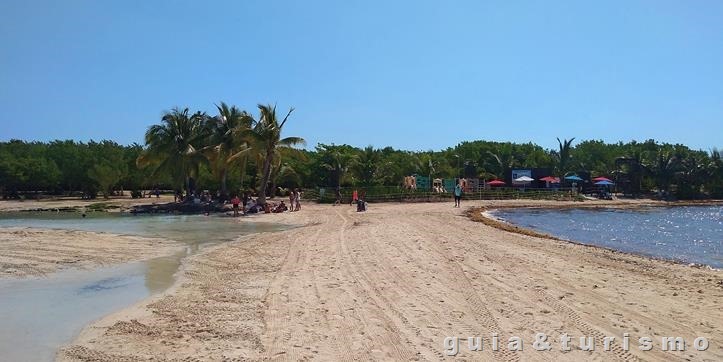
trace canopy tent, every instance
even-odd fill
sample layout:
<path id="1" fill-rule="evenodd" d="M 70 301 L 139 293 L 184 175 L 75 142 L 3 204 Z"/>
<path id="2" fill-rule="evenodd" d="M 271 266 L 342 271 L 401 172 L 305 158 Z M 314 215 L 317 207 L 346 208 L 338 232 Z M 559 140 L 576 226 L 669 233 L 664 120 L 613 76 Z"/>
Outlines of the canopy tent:
<path id="1" fill-rule="evenodd" d="M 572 181 L 582 181 L 583 179 L 576 175 L 565 176 L 565 180 Z"/>
<path id="2" fill-rule="evenodd" d="M 505 185 L 505 182 L 500 180 L 494 180 L 487 182 L 487 185 L 494 186 L 500 186 Z"/>
<path id="3" fill-rule="evenodd" d="M 597 177 L 592 179 L 593 182 L 599 182 L 604 181 L 611 182 L 613 181 L 605 177 L 600 176 L 602 177 Z"/>
<path id="4" fill-rule="evenodd" d="M 515 182 L 529 182 L 534 181 L 534 179 L 530 177 L 526 176 L 524 176 L 514 179 Z"/>

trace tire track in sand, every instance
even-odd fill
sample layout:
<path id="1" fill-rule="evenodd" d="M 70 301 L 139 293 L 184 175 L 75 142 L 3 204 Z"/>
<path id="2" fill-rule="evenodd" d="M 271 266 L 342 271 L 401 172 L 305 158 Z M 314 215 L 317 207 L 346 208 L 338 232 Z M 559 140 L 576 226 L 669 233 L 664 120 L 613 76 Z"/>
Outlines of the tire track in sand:
<path id="1" fill-rule="evenodd" d="M 412 344 L 410 339 L 398 326 L 409 324 L 404 315 L 397 310 L 394 306 L 374 284 L 365 273 L 362 269 L 364 266 L 358 263 L 348 247 L 345 232 L 350 221 L 343 215 L 336 210 L 336 214 L 342 222 L 339 228 L 339 244 L 342 253 L 341 256 L 347 261 L 340 264 L 346 269 L 348 274 L 361 289 L 364 293 L 365 299 L 372 304 L 375 310 L 375 314 L 385 323 L 380 326 L 387 336 L 384 338 L 378 333 L 372 333 L 372 337 L 375 341 L 375 344 L 381 348 L 385 346 L 389 346 L 392 348 L 387 350 L 393 360 L 400 361 L 405 361 L 418 360 L 420 353 L 409 348 Z M 367 326 L 372 325 L 365 320 Z M 357 289 L 357 293 L 361 290 Z"/>
<path id="2" fill-rule="evenodd" d="M 335 335 L 327 335 L 323 336 L 307 334 L 304 327 L 314 327 L 318 330 L 329 330 L 331 326 L 328 315 L 319 309 L 322 299 L 319 289 L 315 266 L 309 260 L 309 243 L 318 240 L 328 222 L 328 216 L 326 221 L 312 227 L 316 229 L 310 236 L 289 241 L 289 248 L 276 279 L 272 283 L 265 299 L 266 309 L 264 336 L 264 345 L 268 346 L 265 355 L 265 360 L 282 361 L 296 361 L 317 357 L 316 353 L 328 351 L 311 350 L 311 346 L 319 347 L 323 343 L 329 343 L 332 348 L 332 353 L 335 358 L 342 357 L 341 360 L 349 360 L 344 358 L 345 352 L 339 345 Z M 320 328 L 314 325 L 320 322 L 324 325 Z M 315 320 L 314 316 L 321 317 Z"/>
<path id="3" fill-rule="evenodd" d="M 565 320 L 570 322 L 587 336 L 594 337 L 596 341 L 602 341 L 607 334 L 584 321 L 582 317 L 569 306 L 551 295 L 542 288 L 536 286 L 531 289 L 545 304 L 554 310 L 558 315 L 563 316 Z M 513 285 L 524 285 L 529 281 L 521 279 L 515 271 L 515 266 L 525 262 L 515 256 L 497 252 L 492 248 L 486 248 L 484 257 L 490 262 L 492 262 L 499 266 L 504 272 L 509 283 Z M 625 351 L 617 342 L 611 345 L 612 354 L 619 360 L 624 361 L 638 361 L 639 359 L 628 351 Z"/>
<path id="4" fill-rule="evenodd" d="M 464 301 L 473 313 L 473 316 L 477 324 L 483 328 L 489 333 L 501 333 L 500 323 L 497 319 L 486 306 L 497 301 L 492 301 L 487 298 L 486 294 L 480 293 L 465 271 L 461 263 L 456 260 L 449 260 L 448 262 L 451 268 L 447 269 L 456 276 L 455 280 L 463 285 L 457 285 L 458 291 L 462 294 Z M 493 357 L 497 360 L 512 361 L 520 361 L 520 355 L 501 346 L 497 351 L 492 350 Z M 444 255 L 448 254 L 437 244 L 433 243 L 429 243 L 430 247 L 436 249 L 437 253 Z M 423 230 L 431 226 L 428 224 L 412 221 L 417 226 L 418 230 Z M 452 237 L 441 235 L 436 236 L 447 239 Z M 500 335 L 500 341 L 504 340 Z M 453 243 L 456 239 L 452 238 Z"/>

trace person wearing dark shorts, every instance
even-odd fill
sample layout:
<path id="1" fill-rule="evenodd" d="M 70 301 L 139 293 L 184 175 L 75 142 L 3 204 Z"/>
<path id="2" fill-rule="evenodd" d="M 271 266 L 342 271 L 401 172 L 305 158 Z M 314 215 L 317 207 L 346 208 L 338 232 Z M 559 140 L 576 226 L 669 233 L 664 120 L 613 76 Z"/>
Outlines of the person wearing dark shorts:
<path id="1" fill-rule="evenodd" d="M 333 206 L 335 206 L 340 205 L 342 201 L 342 197 L 341 188 L 340 186 L 337 186 L 335 194 L 336 199 L 335 202 Z"/>
<path id="2" fill-rule="evenodd" d="M 242 198 L 242 204 L 243 208 L 242 210 L 243 214 L 246 214 L 246 209 L 250 199 L 250 196 L 248 192 L 244 192 Z"/>
<path id="3" fill-rule="evenodd" d="M 234 197 L 231 201 L 233 208 L 233 216 L 235 217 L 239 216 L 239 205 L 241 202 L 241 201 L 238 196 L 234 196 Z"/>
<path id="4" fill-rule="evenodd" d="M 461 207 L 462 187 L 459 183 L 455 186 L 454 192 L 455 206 L 453 207 Z"/>

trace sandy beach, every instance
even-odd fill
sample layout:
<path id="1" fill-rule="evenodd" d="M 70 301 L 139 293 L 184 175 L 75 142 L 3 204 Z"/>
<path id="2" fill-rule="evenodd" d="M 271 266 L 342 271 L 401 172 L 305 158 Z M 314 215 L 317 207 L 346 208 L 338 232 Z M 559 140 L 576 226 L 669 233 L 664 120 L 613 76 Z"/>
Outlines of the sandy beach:
<path id="1" fill-rule="evenodd" d="M 106 211 L 116 211 L 127 210 L 136 205 L 143 205 L 167 203 L 173 201 L 173 195 L 160 195 L 160 197 L 149 197 L 134 199 L 129 196 L 121 197 L 112 197 L 108 199 L 100 198 L 89 200 L 82 200 L 75 197 L 61 197 L 53 199 L 31 200 L 3 200 L 0 204 L 0 212 L 8 212 L 31 211 L 38 210 L 49 211 L 75 209 L 79 211 L 97 208 Z"/>
<path id="2" fill-rule="evenodd" d="M 0 278 L 7 277 L 22 277 L 41 276 L 64 269 L 71 268 L 85 269 L 147 259 L 167 255 L 180 250 L 182 246 L 174 241 L 157 238 L 151 238 L 79 231 L 24 228 L 0 228 Z"/>
<path id="3" fill-rule="evenodd" d="M 325 3 L 292 1 L 142 1 L 5 1 L 0 6 L 0 79 L 5 86 L 0 101 L 0 362 L 271 361 L 684 361 L 723 362 L 723 64 L 723 0 L 696 7 L 684 1 L 567 3 L 490 1 Z"/>
<path id="4" fill-rule="evenodd" d="M 306 205 L 302 212 L 260 216 L 247 219 L 302 224 L 307 226 L 282 232 L 251 235 L 210 249 L 186 259 L 176 285 L 165 293 L 118 312 L 87 327 L 76 340 L 57 355 L 60 361 L 141 360 L 257 360 L 300 361 L 385 360 L 392 361 L 456 359 L 463 360 L 680 360 L 716 361 L 723 359 L 723 307 L 723 274 L 719 271 L 686 266 L 559 241 L 507 232 L 469 219 L 464 209 L 453 209 L 450 204 L 373 204 L 367 213 L 355 213 L 350 206 Z M 661 340 L 665 336 L 684 337 L 688 352 L 662 352 Z M 526 205 L 562 205 L 557 202 L 467 202 L 464 207 Z M 531 347 L 537 333 L 546 333 L 553 348 L 542 353 Z M 445 337 L 461 337 L 457 357 L 446 355 Z M 483 337 L 484 351 L 469 351 L 466 340 L 469 336 Z M 578 347 L 580 336 L 595 338 L 595 351 L 580 351 Z M 523 351 L 513 353 L 506 348 L 510 336 L 523 338 Z M 697 337 L 705 337 L 710 345 L 706 351 L 698 352 L 691 346 Z M 638 338 L 649 337 L 654 342 L 652 351 L 640 351 Z M 560 334 L 572 336 L 571 351 L 561 351 Z M 490 344 L 493 332 L 498 334 L 503 347 L 493 352 Z M 616 337 L 609 351 L 604 350 L 603 337 Z M 629 352 L 621 346 L 624 332 L 630 335 Z"/>

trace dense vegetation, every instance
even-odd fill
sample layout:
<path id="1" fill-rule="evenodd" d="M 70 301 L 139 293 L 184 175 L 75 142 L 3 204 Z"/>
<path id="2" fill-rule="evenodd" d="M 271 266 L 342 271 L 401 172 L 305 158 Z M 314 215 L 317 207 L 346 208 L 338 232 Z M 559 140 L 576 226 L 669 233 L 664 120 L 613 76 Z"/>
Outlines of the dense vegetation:
<path id="1" fill-rule="evenodd" d="M 305 143 L 300 137 L 282 137 L 283 127 L 292 115 L 293 109 L 279 120 L 274 106 L 260 105 L 258 120 L 246 111 L 221 103 L 217 108 L 217 115 L 211 116 L 201 112 L 190 113 L 188 109 L 174 109 L 166 113 L 159 124 L 150 127 L 145 136 L 146 145 L 123 146 L 111 141 L 92 142 L 56 141 L 48 143 L 13 140 L 0 143 L 0 190 L 4 198 L 34 195 L 38 193 L 92 197 L 153 188 L 191 192 L 195 190 L 210 190 L 225 197 L 240 190 L 256 190 L 261 196 L 270 195 L 280 188 L 328 186 L 399 186 L 405 176 L 415 174 L 443 178 L 475 175 L 485 179 L 507 179 L 512 168 L 546 168 L 559 177 L 574 173 L 606 176 L 616 180 L 621 191 L 634 195 L 655 192 L 674 196 L 681 199 L 723 197 L 723 163 L 717 150 L 709 152 L 653 141 L 607 144 L 601 141 L 589 140 L 575 144 L 574 140 L 560 140 L 558 149 L 549 150 L 531 143 L 520 144 L 483 141 L 464 142 L 441 151 L 412 152 L 387 148 L 376 149 L 371 146 L 361 149 L 346 145 L 318 144 L 313 151 L 294 148 Z"/>

